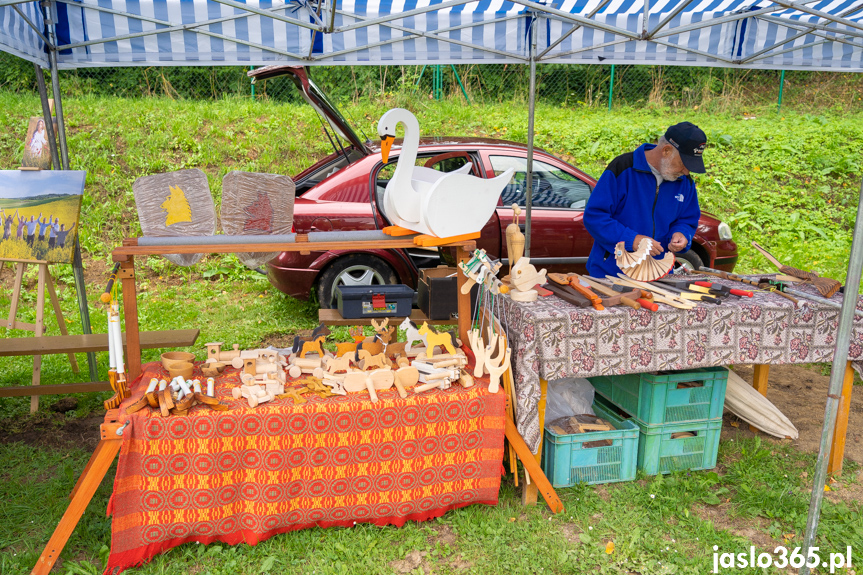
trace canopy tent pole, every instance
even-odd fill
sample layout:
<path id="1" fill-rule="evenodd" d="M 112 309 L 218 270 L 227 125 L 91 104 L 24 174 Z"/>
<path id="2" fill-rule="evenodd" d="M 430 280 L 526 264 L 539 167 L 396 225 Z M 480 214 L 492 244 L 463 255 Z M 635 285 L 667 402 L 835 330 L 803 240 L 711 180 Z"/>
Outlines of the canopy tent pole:
<path id="1" fill-rule="evenodd" d="M 58 170 L 61 166 L 57 146 L 57 141 L 52 119 L 52 113 L 50 107 L 43 71 L 39 64 L 34 64 L 38 90 L 39 91 L 46 131 L 47 132 L 49 149 L 51 154 L 53 164 Z"/>
<path id="2" fill-rule="evenodd" d="M 843 385 L 843 377 L 848 356 L 855 310 L 858 298 L 863 262 L 863 181 L 861 188 L 849 262 L 841 311 L 839 319 L 835 350 L 832 365 L 819 453 L 817 460 L 803 546 L 807 553 L 815 542 L 827 471 L 828 461 L 827 457 L 833 437 L 840 397 Z M 810 569 L 807 562 L 800 570 L 801 575 L 809 575 Z"/>
<path id="3" fill-rule="evenodd" d="M 531 12 L 531 18 L 529 26 L 530 47 L 529 52 L 529 104 L 527 138 L 526 190 L 525 215 L 525 236 L 524 257 L 530 257 L 531 233 L 531 221 L 532 199 L 534 136 L 536 56 L 537 45 L 536 34 L 536 25 L 537 19 L 535 14 Z"/>
<path id="4" fill-rule="evenodd" d="M 69 157 L 65 129 L 58 70 L 56 22 L 57 17 L 56 2 L 52 1 L 45 7 L 45 21 L 48 31 L 48 37 L 50 41 L 48 48 L 51 78 L 57 119 L 59 148 L 61 162 L 57 169 L 69 170 Z M 90 321 L 80 244 L 80 232 L 75 239 L 72 267 L 83 334 L 88 335 L 92 333 Z M 98 376 L 95 352 L 87 352 L 90 381 L 97 381 Z M 41 77 L 44 86 L 44 78 L 37 64 L 37 80 Z M 46 130 L 49 123 L 46 119 Z"/>

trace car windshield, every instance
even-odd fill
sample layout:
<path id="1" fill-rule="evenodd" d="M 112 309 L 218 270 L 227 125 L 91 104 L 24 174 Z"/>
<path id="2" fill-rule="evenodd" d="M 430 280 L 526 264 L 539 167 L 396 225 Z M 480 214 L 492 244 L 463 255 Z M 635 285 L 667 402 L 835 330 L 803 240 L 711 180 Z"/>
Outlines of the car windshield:
<path id="1" fill-rule="evenodd" d="M 533 160 L 532 207 L 584 209 L 591 192 L 591 187 L 579 178 L 545 162 Z M 501 195 L 503 205 L 517 204 L 524 207 L 526 203 L 527 162 L 526 158 L 510 156 L 489 156 L 491 164 L 496 177 L 512 167 L 515 171 L 514 176 Z"/>

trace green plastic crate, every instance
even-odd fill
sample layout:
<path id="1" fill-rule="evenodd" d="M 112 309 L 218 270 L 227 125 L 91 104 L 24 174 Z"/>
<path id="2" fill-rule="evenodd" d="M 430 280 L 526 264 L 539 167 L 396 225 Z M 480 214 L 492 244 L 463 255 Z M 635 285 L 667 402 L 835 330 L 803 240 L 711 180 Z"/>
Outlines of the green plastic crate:
<path id="1" fill-rule="evenodd" d="M 649 475 L 686 470 L 694 470 L 713 469 L 716 465 L 722 422 L 722 418 L 700 422 L 679 424 L 647 425 L 635 421 L 639 431 L 637 467 Z M 671 438 L 677 432 L 696 432 L 696 437 Z"/>
<path id="2" fill-rule="evenodd" d="M 669 372 L 657 374 L 648 373 L 593 377 L 588 379 L 599 394 L 632 416 L 637 422 L 650 425 L 704 421 L 722 417 L 727 381 L 727 367 L 712 367 L 693 370 Z M 682 382 L 698 382 L 704 384 L 700 387 L 676 388 Z"/>
<path id="3" fill-rule="evenodd" d="M 594 402 L 593 408 L 596 415 L 608 421 L 617 430 L 568 435 L 559 435 L 548 429 L 544 430 L 542 470 L 555 488 L 572 486 L 578 483 L 596 484 L 631 480 L 635 478 L 639 435 L 638 428 L 630 421 L 621 418 Z M 613 441 L 611 446 L 585 447 L 586 444 L 604 440 Z"/>

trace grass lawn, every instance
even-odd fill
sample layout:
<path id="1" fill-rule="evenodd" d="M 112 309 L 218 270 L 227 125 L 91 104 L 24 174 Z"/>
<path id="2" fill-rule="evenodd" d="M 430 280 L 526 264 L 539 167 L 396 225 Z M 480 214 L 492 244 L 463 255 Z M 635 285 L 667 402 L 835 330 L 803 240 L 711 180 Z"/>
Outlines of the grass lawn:
<path id="1" fill-rule="evenodd" d="M 631 483 L 559 490 L 567 512 L 553 517 L 544 506 L 521 508 L 511 475 L 504 479 L 498 507 L 475 506 L 455 511 L 438 520 L 396 528 L 314 529 L 277 536 L 256 546 L 186 545 L 156 558 L 135 573 L 575 573 L 709 573 L 715 544 L 721 552 L 746 552 L 751 544 L 764 551 L 801 545 L 815 459 L 783 442 L 738 436 L 726 429 L 716 471 L 639 478 Z M 755 238 L 786 264 L 844 280 L 860 177 L 863 116 L 829 110 L 817 115 L 755 110 L 756 120 L 717 110 L 605 110 L 542 106 L 537 111 L 537 143 L 597 176 L 612 157 L 660 134 L 668 124 L 686 119 L 702 125 L 713 145 L 706 155 L 711 172 L 698 178 L 702 206 L 730 222 L 742 252 L 738 272 L 773 270 L 747 243 Z M 295 174 L 328 151 L 329 144 L 308 107 L 233 100 L 202 102 L 81 97 L 65 100 L 72 168 L 88 170 L 81 232 L 93 331 L 106 332 L 104 309 L 97 302 L 105 283 L 110 249 L 124 237 L 140 234 L 130 185 L 139 176 L 195 166 L 205 170 L 218 204 L 221 178 L 232 169 Z M 0 399 L 0 438 L 28 436 L 26 441 L 0 441 L 0 574 L 28 573 L 66 507 L 67 496 L 91 452 L 90 439 L 74 436 L 109 394 L 77 395 L 78 408 L 62 416 L 47 409 L 56 397 L 43 398 L 38 416 L 28 416 L 28 398 Z M 192 349 L 203 360 L 205 341 L 223 341 L 248 346 L 277 340 L 316 323 L 316 306 L 281 295 L 261 276 L 243 268 L 234 256 L 208 257 L 192 268 L 179 268 L 153 257 L 137 265 L 141 330 L 200 327 L 199 345 Z M 487 136 L 523 141 L 526 133 L 526 113 L 512 114 L 523 103 L 464 106 L 458 101 L 425 101 L 394 95 L 389 102 L 356 102 L 345 109 L 370 137 L 379 114 L 397 104 L 418 114 L 426 133 Z M 863 513 L 860 465 L 846 461 L 844 473 L 830 484 L 818 532 L 821 552 L 863 552 Z M 60 573 L 100 573 L 110 540 L 110 521 L 104 514 L 112 484 L 104 482 L 64 551 Z M 41 108 L 34 97 L 0 92 L 0 166 L 11 168 L 19 164 L 27 119 Z M 72 333 L 80 333 L 71 269 L 54 265 L 61 303 Z M 64 355 L 43 358 L 44 383 L 86 381 L 85 356 L 79 355 L 83 373 L 73 374 Z M 30 358 L 0 359 L 0 385 L 27 384 L 33 364 Z M 19 320 L 34 321 L 35 273 L 31 269 Z M 0 312 L 10 307 L 11 277 L 8 265 L 0 270 Z M 107 353 L 98 354 L 101 378 L 106 378 Z M 47 316 L 48 335 L 59 334 L 53 316 Z M 157 359 L 159 350 L 144 351 L 144 361 Z"/>

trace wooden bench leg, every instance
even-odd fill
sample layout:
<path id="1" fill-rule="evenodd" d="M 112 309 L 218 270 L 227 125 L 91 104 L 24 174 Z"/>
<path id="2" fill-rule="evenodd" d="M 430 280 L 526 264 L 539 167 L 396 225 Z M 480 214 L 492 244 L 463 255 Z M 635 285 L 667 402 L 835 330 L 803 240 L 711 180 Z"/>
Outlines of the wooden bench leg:
<path id="1" fill-rule="evenodd" d="M 546 408 L 548 382 L 540 377 L 540 389 L 541 393 L 537 408 L 539 417 L 540 437 L 539 447 L 534 457 L 538 466 L 541 461 L 543 442 L 544 430 L 544 423 Z M 538 487 L 533 475 L 530 476 L 531 482 L 529 483 L 525 482 L 522 489 L 522 505 L 536 505 L 538 498 Z"/>
<path id="2" fill-rule="evenodd" d="M 51 570 L 77 524 L 111 465 L 121 446 L 122 438 L 102 440 L 90 460 L 73 492 L 72 500 L 32 571 L 30 575 L 47 575 Z"/>
<path id="3" fill-rule="evenodd" d="M 828 474 L 837 474 L 841 472 L 843 465 L 844 453 L 850 407 L 854 373 L 849 360 L 846 365 L 844 374 L 842 391 L 839 402 L 839 406 L 828 465 Z"/>
<path id="4" fill-rule="evenodd" d="M 761 395 L 766 397 L 768 386 L 769 365 L 764 364 L 754 365 L 753 379 L 753 383 L 752 385 Z M 749 428 L 753 433 L 757 433 L 760 431 L 754 426 L 750 425 Z"/>

